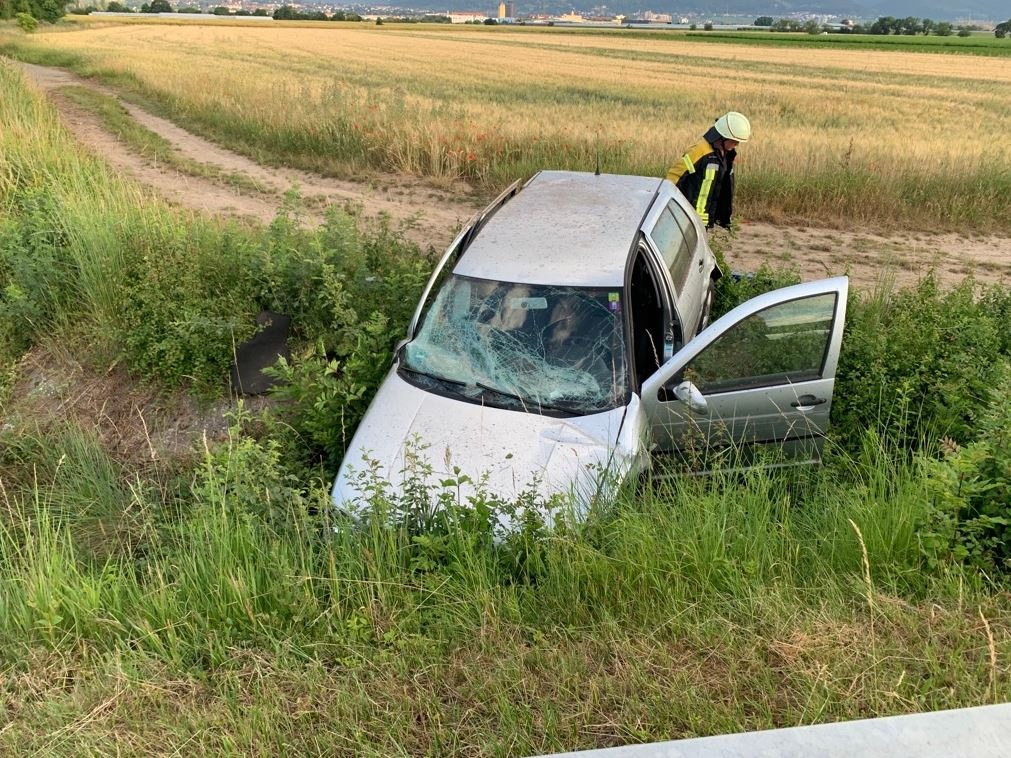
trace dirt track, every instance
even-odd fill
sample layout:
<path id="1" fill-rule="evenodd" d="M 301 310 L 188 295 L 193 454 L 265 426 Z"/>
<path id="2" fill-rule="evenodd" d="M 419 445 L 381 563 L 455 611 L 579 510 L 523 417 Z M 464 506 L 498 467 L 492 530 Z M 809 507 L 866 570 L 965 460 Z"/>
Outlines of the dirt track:
<path id="1" fill-rule="evenodd" d="M 138 123 L 167 140 L 181 156 L 247 180 L 262 190 L 250 192 L 223 181 L 194 176 L 148 161 L 137 155 L 104 128 L 99 118 L 60 96 L 60 87 L 87 86 L 116 97 L 109 89 L 62 70 L 24 64 L 27 75 L 57 106 L 69 130 L 82 144 L 128 176 L 149 187 L 170 202 L 206 212 L 269 221 L 276 213 L 285 191 L 297 185 L 310 209 L 348 202 L 361 207 L 366 218 L 384 214 L 408 229 L 408 235 L 420 244 L 445 247 L 458 229 L 481 205 L 470 193 L 435 189 L 414 178 L 387 176 L 373 186 L 330 178 L 291 169 L 264 166 L 191 133 L 130 103 L 120 102 Z M 796 268 L 805 280 L 846 273 L 861 287 L 869 287 L 884 279 L 901 283 L 916 280 L 933 265 L 943 282 L 957 282 L 970 272 L 982 280 L 1004 282 L 1011 280 L 1011 239 L 1000 237 L 974 237 L 952 234 L 907 233 L 885 236 L 840 230 L 777 226 L 743 222 L 739 233 L 727 247 L 727 257 L 733 269 L 754 270 L 764 262 Z"/>
<path id="2" fill-rule="evenodd" d="M 257 193 L 224 182 L 187 174 L 138 156 L 105 129 L 98 117 L 61 96 L 60 88 L 84 85 L 116 98 L 116 93 L 108 88 L 59 69 L 24 64 L 25 72 L 56 106 L 69 130 L 81 144 L 138 182 L 153 189 L 169 202 L 214 214 L 223 214 L 269 222 L 276 214 L 285 192 L 296 186 L 310 208 L 322 208 L 328 205 L 350 203 L 361 207 L 366 217 L 389 216 L 394 223 L 410 226 L 409 236 L 424 244 L 449 244 L 456 229 L 477 210 L 478 203 L 461 198 L 462 193 L 439 191 L 408 177 L 389 178 L 385 192 L 363 184 L 324 177 L 293 169 L 264 166 L 183 129 L 130 103 L 119 100 L 131 117 L 144 127 L 167 140 L 181 156 L 212 167 L 225 174 L 239 175 L 262 189 Z"/>

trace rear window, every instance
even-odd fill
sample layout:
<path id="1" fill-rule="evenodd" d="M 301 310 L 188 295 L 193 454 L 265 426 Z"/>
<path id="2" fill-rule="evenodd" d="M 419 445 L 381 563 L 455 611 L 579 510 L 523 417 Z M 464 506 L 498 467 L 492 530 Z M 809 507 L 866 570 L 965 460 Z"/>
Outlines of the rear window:
<path id="1" fill-rule="evenodd" d="M 680 295 L 688 278 L 692 257 L 692 248 L 685 236 L 683 228 L 678 222 L 669 204 L 660 215 L 650 234 L 659 251 L 670 274 L 676 292 Z"/>

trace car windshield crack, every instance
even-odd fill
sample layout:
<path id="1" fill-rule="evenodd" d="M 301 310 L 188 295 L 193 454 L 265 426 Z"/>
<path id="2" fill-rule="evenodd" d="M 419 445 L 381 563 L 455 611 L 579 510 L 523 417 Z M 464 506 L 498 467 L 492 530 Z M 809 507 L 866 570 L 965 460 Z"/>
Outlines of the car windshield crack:
<path id="1" fill-rule="evenodd" d="M 524 408 L 545 409 L 578 415 L 610 409 L 623 402 L 627 390 L 621 292 L 600 288 L 581 288 L 520 284 L 454 276 L 443 286 L 426 314 L 414 340 L 404 347 L 402 366 L 412 372 L 429 375 L 445 382 L 495 393 L 512 403 L 519 402 Z"/>

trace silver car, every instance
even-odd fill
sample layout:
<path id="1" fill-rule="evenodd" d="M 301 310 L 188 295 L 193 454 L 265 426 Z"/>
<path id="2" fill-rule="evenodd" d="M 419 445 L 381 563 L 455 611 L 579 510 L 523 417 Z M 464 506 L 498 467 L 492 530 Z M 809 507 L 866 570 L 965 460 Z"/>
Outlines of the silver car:
<path id="1" fill-rule="evenodd" d="M 361 470 L 368 468 L 395 485 L 407 476 L 418 476 L 414 462 L 420 451 L 431 466 L 431 482 L 455 478 L 458 470 L 475 479 L 484 474 L 486 491 L 510 500 L 531 490 L 543 497 L 574 494 L 580 503 L 598 493 L 604 473 L 612 483 L 648 466 L 657 454 L 677 454 L 705 468 L 713 451 L 772 447 L 796 461 L 816 461 L 828 421 L 846 306 L 848 280 L 844 277 L 803 284 L 758 296 L 707 327 L 714 282 L 721 274 L 696 214 L 672 183 L 656 178 L 545 171 L 509 188 L 461 231 L 434 271 L 388 374 L 353 438 L 332 490 L 335 503 L 345 508 L 360 502 Z"/>

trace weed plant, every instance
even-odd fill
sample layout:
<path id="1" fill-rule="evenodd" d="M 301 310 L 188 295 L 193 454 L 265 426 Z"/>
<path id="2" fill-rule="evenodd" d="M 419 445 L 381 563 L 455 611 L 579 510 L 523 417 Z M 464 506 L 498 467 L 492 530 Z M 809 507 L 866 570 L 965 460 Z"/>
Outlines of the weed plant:
<path id="1" fill-rule="evenodd" d="M 914 448 L 923 443 L 936 450 L 940 439 L 949 439 L 961 445 L 976 439 L 993 390 L 1001 383 L 1011 355 L 1007 335 L 1011 325 L 1011 292 L 999 286 L 982 287 L 970 279 L 948 291 L 941 291 L 933 277 L 928 275 L 915 287 L 897 291 L 881 290 L 860 301 L 855 293 L 853 307 L 848 313 L 835 393 L 839 402 L 833 406 L 833 422 L 838 440 L 856 439 L 863 428 L 883 429 L 903 447 Z"/>

